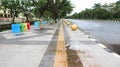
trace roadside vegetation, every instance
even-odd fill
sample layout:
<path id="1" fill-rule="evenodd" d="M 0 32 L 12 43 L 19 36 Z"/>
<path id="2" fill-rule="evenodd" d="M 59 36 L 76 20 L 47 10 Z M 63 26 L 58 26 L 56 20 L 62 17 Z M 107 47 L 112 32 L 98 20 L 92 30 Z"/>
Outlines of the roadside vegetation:
<path id="1" fill-rule="evenodd" d="M 71 16 L 67 16 L 66 18 L 80 19 L 97 19 L 110 20 L 119 20 L 120 22 L 120 0 L 114 3 L 107 4 L 107 3 L 103 5 L 99 3 L 94 4 L 94 6 L 92 8 L 88 9 L 86 9 L 78 13 L 75 13 Z"/>
<path id="2" fill-rule="evenodd" d="M 0 10 L 3 10 L 5 14 L 8 10 L 10 14 L 10 18 L 11 16 L 12 20 L 8 22 L 14 23 L 16 23 L 19 21 L 16 22 L 15 19 L 16 18 L 18 18 L 19 14 L 21 14 L 25 20 L 23 21 L 22 19 L 22 22 L 30 22 L 32 25 L 34 21 L 39 21 L 40 19 L 47 20 L 45 21 L 50 20 L 51 20 L 51 19 L 55 21 L 53 22 L 57 22 L 57 20 L 60 20 L 58 19 L 63 18 L 72 12 L 73 8 L 73 7 L 70 1 L 68 0 L 1 0 Z M 7 29 L 10 29 L 10 24 L 6 24 L 4 25 L 0 25 L 0 31 Z M 0 22 L 4 22 L 4 21 L 0 20 Z M 8 17 L 3 17 L 6 18 Z M 8 21 L 5 21 L 5 23 L 6 22 Z"/>
<path id="3" fill-rule="evenodd" d="M 10 12 L 10 15 L 13 19 L 13 21 L 11 22 L 15 23 L 15 18 L 17 18 L 19 14 L 23 14 L 24 17 L 26 17 L 26 21 L 30 21 L 34 18 L 39 18 L 40 20 L 40 18 L 45 20 L 48 19 L 54 19 L 54 20 L 65 17 L 66 15 L 71 13 L 73 7 L 70 1 L 68 0 L 2 0 L 1 3 L 2 1 L 0 8 L 0 10 L 4 10 L 5 13 L 7 10 Z"/>

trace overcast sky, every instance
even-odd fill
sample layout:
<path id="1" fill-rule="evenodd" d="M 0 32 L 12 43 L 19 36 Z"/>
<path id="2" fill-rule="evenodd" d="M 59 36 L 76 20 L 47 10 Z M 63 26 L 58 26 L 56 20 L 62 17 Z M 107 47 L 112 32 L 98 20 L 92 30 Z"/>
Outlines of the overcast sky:
<path id="1" fill-rule="evenodd" d="M 91 8 L 95 3 L 99 3 L 103 4 L 108 3 L 112 3 L 117 1 L 119 0 L 70 0 L 72 4 L 73 4 L 75 8 L 74 8 L 72 13 L 79 12 L 85 9 L 86 8 Z"/>

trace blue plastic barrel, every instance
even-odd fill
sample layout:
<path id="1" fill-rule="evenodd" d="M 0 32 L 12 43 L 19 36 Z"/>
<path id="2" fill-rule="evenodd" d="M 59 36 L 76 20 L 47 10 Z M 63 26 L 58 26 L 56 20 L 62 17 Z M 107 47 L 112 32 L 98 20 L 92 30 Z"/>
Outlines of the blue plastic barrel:
<path id="1" fill-rule="evenodd" d="M 20 33 L 20 24 L 11 24 L 12 32 L 15 33 Z"/>
<path id="2" fill-rule="evenodd" d="M 47 21 L 43 21 L 42 24 L 45 25 L 47 24 Z"/>
<path id="3" fill-rule="evenodd" d="M 40 26 L 40 22 L 34 22 L 34 27 L 39 27 Z"/>

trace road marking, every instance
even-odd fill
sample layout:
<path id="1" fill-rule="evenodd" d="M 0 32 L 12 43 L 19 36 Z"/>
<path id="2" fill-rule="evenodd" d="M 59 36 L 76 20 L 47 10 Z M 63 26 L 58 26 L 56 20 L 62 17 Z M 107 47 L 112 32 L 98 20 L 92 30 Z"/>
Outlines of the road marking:
<path id="1" fill-rule="evenodd" d="M 119 55 L 116 53 L 111 53 L 113 56 L 120 59 L 120 55 Z"/>
<path id="2" fill-rule="evenodd" d="M 120 59 L 120 55 L 114 52 L 110 54 L 113 55 L 115 57 Z M 103 48 L 108 48 L 102 44 L 96 44 Z"/>
<path id="3" fill-rule="evenodd" d="M 108 48 L 102 44 L 96 44 L 103 48 Z"/>
<path id="4" fill-rule="evenodd" d="M 89 37 L 89 35 L 84 35 L 87 37 Z"/>
<path id="5" fill-rule="evenodd" d="M 81 32 L 81 34 L 84 34 L 84 32 Z"/>
<path id="6" fill-rule="evenodd" d="M 92 38 L 90 38 L 90 40 L 94 41 L 98 41 L 96 39 Z"/>

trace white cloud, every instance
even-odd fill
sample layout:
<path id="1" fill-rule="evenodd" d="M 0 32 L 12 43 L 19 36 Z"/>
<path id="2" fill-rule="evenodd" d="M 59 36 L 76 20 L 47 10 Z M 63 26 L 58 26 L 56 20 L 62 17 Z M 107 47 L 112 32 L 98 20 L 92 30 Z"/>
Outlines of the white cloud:
<path id="1" fill-rule="evenodd" d="M 112 3 L 117 1 L 119 0 L 70 0 L 71 2 L 75 7 L 76 8 L 74 8 L 72 13 L 79 12 L 85 9 L 86 8 L 91 8 L 95 3 L 99 3 L 103 4 L 108 3 Z"/>

